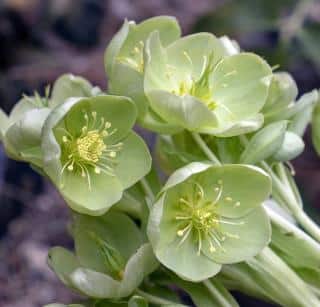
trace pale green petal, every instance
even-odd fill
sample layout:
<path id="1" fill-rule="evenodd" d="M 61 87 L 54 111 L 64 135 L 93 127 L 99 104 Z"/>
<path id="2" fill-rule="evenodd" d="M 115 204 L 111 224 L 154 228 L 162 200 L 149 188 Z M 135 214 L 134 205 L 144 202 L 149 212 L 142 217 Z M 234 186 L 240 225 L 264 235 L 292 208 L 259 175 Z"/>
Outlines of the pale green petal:
<path id="1" fill-rule="evenodd" d="M 149 107 L 148 111 L 143 118 L 138 119 L 138 123 L 144 128 L 161 134 L 173 134 L 181 132 L 183 128 L 173 124 L 166 122 L 162 119 L 150 108 Z"/>
<path id="2" fill-rule="evenodd" d="M 283 142 L 279 150 L 274 154 L 272 158 L 278 161 L 289 161 L 296 158 L 297 157 L 302 153 L 305 147 L 305 145 L 301 137 L 294 133 L 289 131 L 286 131 Z"/>
<path id="3" fill-rule="evenodd" d="M 278 72 L 273 75 L 267 99 L 262 111 L 265 115 L 267 122 L 269 117 L 271 117 L 278 113 L 282 112 L 289 104 L 295 100 L 298 94 L 298 91 L 296 83 L 290 74 L 283 72 Z"/>
<path id="4" fill-rule="evenodd" d="M 64 248 L 60 247 L 54 247 L 49 250 L 48 257 L 48 264 L 58 277 L 66 286 L 74 288 L 73 287 L 71 281 L 70 282 L 69 276 L 73 271 L 80 267 L 80 265 L 77 259 L 73 253 Z"/>
<path id="5" fill-rule="evenodd" d="M 143 244 L 129 260 L 126 266 L 122 281 L 117 281 L 104 274 L 87 269 L 78 269 L 72 273 L 70 277 L 74 286 L 90 297 L 101 298 L 119 298 L 128 296 L 138 287 L 143 280 L 145 276 L 152 272 L 157 267 L 157 262 L 152 253 L 152 250 L 149 244 Z"/>
<path id="6" fill-rule="evenodd" d="M 49 101 L 49 107 L 53 108 L 64 102 L 71 97 L 87 97 L 91 96 L 92 85 L 88 81 L 81 77 L 70 74 L 64 74 L 55 81 L 52 91 L 51 98 Z"/>
<path id="7" fill-rule="evenodd" d="M 38 167 L 42 167 L 41 139 L 41 133 L 44 123 L 48 116 L 51 111 L 47 108 L 40 109 L 35 109 L 27 111 L 22 115 L 22 113 L 18 120 L 8 128 L 5 134 L 4 144 L 7 151 L 9 155 L 13 155 L 14 159 L 23 160 L 32 163 L 38 166 Z"/>
<path id="8" fill-rule="evenodd" d="M 147 94 L 150 101 L 151 106 L 161 117 L 166 119 L 170 123 L 181 126 L 189 130 L 194 131 L 201 131 L 203 127 L 209 126 L 213 127 L 217 127 L 217 121 L 214 113 L 210 111 L 206 105 L 194 97 L 188 95 L 181 97 L 170 93 L 165 91 L 152 91 Z"/>
<path id="9" fill-rule="evenodd" d="M 219 180 L 222 185 L 222 194 L 216 207 L 216 212 L 222 216 L 230 218 L 235 218 L 243 216 L 247 214 L 255 208 L 261 205 L 264 200 L 268 197 L 271 191 L 271 181 L 268 175 L 264 171 L 257 167 L 246 165 L 229 164 L 231 165 L 213 166 L 205 172 L 195 175 L 194 178 L 204 189 L 206 199 L 213 200 L 217 198 L 217 193 L 214 189 L 215 187 L 219 187 Z"/>
<path id="10" fill-rule="evenodd" d="M 136 70 L 125 64 L 116 62 L 113 67 L 112 75 L 110 78 L 109 86 L 109 90 L 110 94 L 116 95 L 120 95 L 130 97 L 134 102 L 138 110 L 139 117 L 145 116 L 148 106 L 148 102 L 146 97 L 144 93 L 143 82 L 143 75 Z"/>
<path id="11" fill-rule="evenodd" d="M 171 204 L 165 202 L 165 196 L 163 196 L 152 208 L 149 219 L 148 228 L 148 236 L 152 245 L 157 258 L 164 265 L 184 279 L 192 281 L 201 281 L 213 276 L 219 272 L 222 267 L 203 255 L 198 256 L 197 246 L 189 237 L 184 243 L 179 245 L 180 237 L 177 236 L 178 225 L 173 217 L 172 219 L 172 210 L 166 209 L 166 206 L 170 206 Z"/>
<path id="12" fill-rule="evenodd" d="M 114 36 L 110 42 L 108 46 L 104 55 L 104 59 L 105 69 L 107 73 L 111 75 L 112 74 L 113 66 L 115 62 L 115 58 L 116 58 L 122 46 L 126 39 L 129 32 L 130 27 L 130 23 L 133 23 L 127 21 L 129 20 L 125 20 L 121 28 L 120 29 Z"/>
<path id="13" fill-rule="evenodd" d="M 151 168 L 151 164 L 152 160 L 148 148 L 142 138 L 135 133 L 131 131 L 128 136 L 122 141 L 123 147 L 117 158 L 117 165 L 115 168 L 115 174 L 121 183 L 124 189 L 125 189 L 131 186 L 143 177 L 149 172 Z"/>
<path id="14" fill-rule="evenodd" d="M 94 235 L 104 241 L 118 251 L 125 262 L 132 256 L 142 243 L 142 235 L 135 223 L 130 218 L 124 214 L 110 211 L 106 215 L 99 217 L 92 217 L 85 215 L 74 215 L 74 222 L 72 228 L 72 230 L 75 242 L 75 250 L 81 266 L 103 273 L 110 274 L 110 269 L 106 263 L 100 247 L 92 236 Z"/>
<path id="15" fill-rule="evenodd" d="M 165 46 L 179 38 L 181 31 L 176 19 L 174 17 L 164 16 L 160 16 L 148 19 L 141 23 L 137 25 L 130 23 L 130 32 L 119 53 L 122 56 L 129 56 L 133 49 L 140 41 L 145 42 L 148 37 L 152 32 L 157 31 L 159 32 L 161 41 L 163 44 Z"/>
<path id="16" fill-rule="evenodd" d="M 228 137 L 237 136 L 241 134 L 246 134 L 257 130 L 262 126 L 264 122 L 264 118 L 262 114 L 259 113 L 254 116 L 253 117 L 242 120 L 240 120 L 236 122 L 232 122 L 226 125 L 223 125 L 220 127 L 215 128 L 211 127 L 201 127 L 201 133 L 214 135 L 220 137 Z"/>
<path id="17" fill-rule="evenodd" d="M 13 123 L 19 120 L 26 112 L 37 108 L 40 108 L 33 103 L 32 102 L 32 98 L 30 99 L 26 98 L 28 97 L 24 97 L 18 101 L 13 108 L 10 113 L 9 117 L 10 123 Z"/>
<path id="18" fill-rule="evenodd" d="M 62 195 L 65 199 L 70 207 L 77 212 L 96 216 L 101 215 L 108 211 L 111 206 L 121 199 L 123 191 L 123 187 L 120 181 L 115 176 L 111 176 L 104 173 L 97 174 L 93 171 L 90 171 L 90 183 L 91 189 L 89 188 L 89 184 L 87 178 L 83 178 L 80 173 L 70 172 L 66 170 L 63 174 L 61 180 L 57 182 L 54 182 Z"/>
<path id="19" fill-rule="evenodd" d="M 3 137 L 5 133 L 5 132 L 9 126 L 9 118 L 5 112 L 1 109 L 0 110 L 0 141 L 2 141 Z"/>
<path id="20" fill-rule="evenodd" d="M 165 191 L 181 183 L 186 180 L 193 175 L 207 170 L 213 165 L 204 163 L 198 162 L 193 162 L 175 171 L 168 179 L 162 190 L 163 191 Z"/>
<path id="21" fill-rule="evenodd" d="M 247 164 L 255 164 L 259 162 L 268 158 L 280 149 L 280 148 L 283 143 L 287 126 L 287 121 L 281 121 L 272 123 L 264 127 L 255 134 L 253 136 L 249 141 L 247 145 L 240 158 L 240 163 Z"/>
<path id="22" fill-rule="evenodd" d="M 111 123 L 111 128 L 116 130 L 115 134 L 108 137 L 106 141 L 107 143 L 112 144 L 117 142 L 126 136 L 126 135 L 133 126 L 136 120 L 137 112 L 133 103 L 129 98 L 125 97 L 109 95 L 101 95 L 99 96 L 82 99 L 72 106 L 69 112 L 62 115 L 65 128 L 73 135 L 79 135 L 83 126 L 85 126 L 85 121 L 83 111 L 87 112 L 89 116 L 93 111 L 97 112 L 97 118 L 98 120 L 102 118 Z"/>
<path id="23" fill-rule="evenodd" d="M 219 229 L 226 238 L 222 243 L 222 248 L 217 247 L 215 252 L 210 252 L 210 247 L 207 239 L 203 243 L 203 250 L 206 255 L 218 263 L 225 264 L 235 263 L 250 259 L 258 254 L 262 249 L 268 245 L 271 239 L 271 228 L 269 219 L 263 208 L 259 207 L 243 218 L 229 220 L 235 223 L 244 223 L 233 225 L 221 223 Z M 236 238 L 228 237 L 228 234 Z"/>
<path id="24" fill-rule="evenodd" d="M 212 63 L 214 65 L 220 61 L 223 57 L 227 55 L 224 48 L 222 44 L 213 34 L 209 33 L 198 33 L 196 34 L 188 35 L 176 41 L 169 45 L 167 49 L 168 59 L 168 64 L 174 67 L 179 71 L 180 69 L 183 70 L 185 66 L 186 68 L 185 72 L 187 72 L 193 76 L 196 81 L 199 78 L 202 71 L 205 60 L 205 57 L 213 56 Z"/>
<path id="25" fill-rule="evenodd" d="M 214 111 L 219 119 L 221 127 L 227 123 L 252 117 L 261 110 L 266 100 L 272 71 L 268 64 L 261 58 L 255 54 L 247 53 L 243 53 L 228 57 L 221 61 L 214 69 L 211 79 L 213 87 L 213 99 L 216 103 L 218 107 Z"/>

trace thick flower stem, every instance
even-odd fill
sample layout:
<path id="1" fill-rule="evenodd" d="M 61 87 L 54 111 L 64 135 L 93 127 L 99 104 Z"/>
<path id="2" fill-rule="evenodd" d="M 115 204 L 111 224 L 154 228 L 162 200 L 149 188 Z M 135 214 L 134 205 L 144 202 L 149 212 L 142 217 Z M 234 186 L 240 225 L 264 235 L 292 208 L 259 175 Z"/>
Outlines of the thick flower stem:
<path id="1" fill-rule="evenodd" d="M 224 296 L 220 291 L 214 284 L 213 282 L 209 280 L 206 280 L 202 282 L 209 292 L 214 299 L 219 302 L 219 306 L 224 307 L 231 307 L 238 306 L 235 301 L 232 301 L 232 303 L 224 297 Z"/>
<path id="2" fill-rule="evenodd" d="M 167 300 L 153 295 L 143 291 L 139 289 L 136 289 L 135 293 L 143 297 L 150 303 L 158 305 L 175 305 L 178 303 L 171 301 Z"/>
<path id="3" fill-rule="evenodd" d="M 302 227 L 313 237 L 320 243 L 320 229 L 317 224 L 310 219 L 305 213 L 299 203 L 292 188 L 288 182 L 287 177 L 285 181 L 283 181 L 278 177 L 267 163 L 263 161 L 260 165 L 267 171 L 271 178 L 273 183 L 273 191 L 277 193 L 282 199 L 285 203 L 287 207 Z"/>
<path id="4" fill-rule="evenodd" d="M 214 153 L 212 151 L 207 145 L 200 135 L 197 133 L 192 132 L 191 134 L 196 143 L 198 144 L 200 148 L 210 161 L 211 161 L 218 165 L 221 165 L 221 163 Z"/>
<path id="5" fill-rule="evenodd" d="M 284 169 L 282 164 L 279 165 L 280 172 L 278 176 L 266 162 L 262 161 L 260 165 L 270 176 L 272 180 L 272 186 L 273 194 L 276 194 L 281 197 L 281 199 L 284 203 L 287 208 L 292 214 L 300 225 L 314 238 L 320 243 L 320 229 L 318 225 L 307 216 L 302 207 L 302 201 L 298 191 L 293 188 L 290 182 Z M 245 146 L 248 142 L 248 141 L 245 135 L 240 136 L 240 140 Z"/>
<path id="6" fill-rule="evenodd" d="M 269 206 L 264 206 L 265 209 L 272 223 L 276 225 L 287 232 L 288 233 L 293 233 L 295 237 L 300 239 L 307 243 L 311 249 L 312 248 L 315 252 L 316 254 L 320 254 L 320 244 L 312 238 L 306 233 L 295 225 L 277 213 L 271 208 L 267 207 Z"/>

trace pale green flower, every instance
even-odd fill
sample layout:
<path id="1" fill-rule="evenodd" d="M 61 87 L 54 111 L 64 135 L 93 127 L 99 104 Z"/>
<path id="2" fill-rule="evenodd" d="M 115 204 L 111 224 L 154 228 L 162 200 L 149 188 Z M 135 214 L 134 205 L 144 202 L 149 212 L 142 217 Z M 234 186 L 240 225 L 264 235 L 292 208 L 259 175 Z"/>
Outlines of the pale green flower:
<path id="1" fill-rule="evenodd" d="M 244 165 L 231 165 L 215 166 L 194 162 L 174 172 L 168 180 L 157 201 L 153 206 L 150 214 L 147 233 L 157 258 L 164 265 L 184 279 L 195 281 L 200 281 L 212 277 L 220 271 L 222 264 L 241 262 L 256 255 L 269 243 L 271 234 L 269 220 L 261 205 L 271 192 L 271 181 L 267 174 L 258 168 Z"/>
<path id="2" fill-rule="evenodd" d="M 163 121 L 192 131 L 220 136 L 232 136 L 258 129 L 263 124 L 263 116 L 260 112 L 266 101 L 272 71 L 268 64 L 257 55 L 249 53 L 234 53 L 230 55 L 223 42 L 211 34 L 207 33 L 201 33 L 184 37 L 166 46 L 162 44 L 158 33 L 154 32 L 147 41 L 146 52 L 144 89 L 152 108 Z"/>
<path id="3" fill-rule="evenodd" d="M 129 98 L 105 95 L 88 98 L 73 98 L 58 106 L 51 112 L 44 125 L 42 136 L 43 169 L 57 187 L 71 208 L 79 212 L 95 215 L 101 215 L 120 199 L 124 190 L 131 186 L 147 174 L 151 166 L 151 158 L 148 150 L 142 139 L 131 130 L 136 120 L 136 108 Z"/>
<path id="4" fill-rule="evenodd" d="M 56 247 L 50 250 L 48 260 L 50 266 L 65 285 L 89 297 L 98 298 L 112 298 L 117 299 L 129 296 L 140 284 L 146 276 L 156 269 L 158 263 L 153 254 L 150 244 L 143 242 L 142 235 L 135 223 L 126 215 L 116 212 L 111 211 L 106 215 L 99 217 L 91 217 L 83 215 L 76 215 L 73 222 L 72 231 L 75 242 L 75 254 L 61 247 Z"/>
<path id="5" fill-rule="evenodd" d="M 138 24 L 133 21 L 125 21 L 121 28 L 108 45 L 105 55 L 105 68 L 108 75 L 108 80 L 109 92 L 113 94 L 125 96 L 132 98 L 136 105 L 138 110 L 138 119 L 141 124 L 145 126 L 156 127 L 165 131 L 179 128 L 172 127 L 161 120 L 153 111 L 149 109 L 147 98 L 145 96 L 143 86 L 143 80 L 145 63 L 144 56 L 144 47 L 147 39 L 152 32 L 158 31 L 160 36 L 161 41 L 165 46 L 171 43 L 180 37 L 181 30 L 177 21 L 174 17 L 164 16 L 158 16 L 146 20 Z"/>

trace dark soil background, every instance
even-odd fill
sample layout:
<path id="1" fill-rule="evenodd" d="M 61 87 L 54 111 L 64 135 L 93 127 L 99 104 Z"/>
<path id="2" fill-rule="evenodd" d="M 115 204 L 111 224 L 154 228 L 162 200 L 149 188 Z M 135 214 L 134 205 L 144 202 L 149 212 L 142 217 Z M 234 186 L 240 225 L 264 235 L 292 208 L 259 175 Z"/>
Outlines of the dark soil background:
<path id="1" fill-rule="evenodd" d="M 34 89 L 43 92 L 46 85 L 53 82 L 59 75 L 68 72 L 81 75 L 88 79 L 94 84 L 106 88 L 107 81 L 103 65 L 103 55 L 106 45 L 122 23 L 124 18 L 140 21 L 149 17 L 163 14 L 176 16 L 181 24 L 184 34 L 200 31 L 210 31 L 219 35 L 227 34 L 238 40 L 244 49 L 255 51 L 266 58 L 273 65 L 280 64 L 281 68 L 289 70 L 297 80 L 301 93 L 320 86 L 320 3 L 316 1 L 306 1 L 307 5 L 299 1 L 288 0 L 278 1 L 258 0 L 232 1 L 212 0 L 45 0 L 0 0 L 0 106 L 8 113 L 24 92 L 31 95 Z M 49 247 L 57 245 L 72 246 L 72 242 L 67 233 L 68 210 L 61 198 L 52 186 L 41 178 L 27 166 L 7 159 L 0 147 L 0 307 L 35 307 L 55 301 L 70 302 L 75 298 L 72 293 L 63 287 L 46 265 L 46 257 Z M 308 213 L 319 222 L 320 210 L 320 160 L 313 151 L 308 131 L 306 138 L 307 147 L 303 155 L 293 162 L 297 172 L 297 180 L 303 195 Z M 240 296 L 241 307 L 262 306 L 262 303 Z"/>

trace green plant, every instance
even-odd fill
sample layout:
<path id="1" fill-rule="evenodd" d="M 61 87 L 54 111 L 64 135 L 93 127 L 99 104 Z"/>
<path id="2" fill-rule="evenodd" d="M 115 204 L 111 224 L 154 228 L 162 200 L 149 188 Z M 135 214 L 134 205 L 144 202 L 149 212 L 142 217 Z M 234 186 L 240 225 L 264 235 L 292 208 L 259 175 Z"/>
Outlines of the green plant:
<path id="1" fill-rule="evenodd" d="M 82 303 L 68 306 L 126 306 L 135 307 L 156 306 L 186 306 L 177 293 L 176 287 L 187 293 L 196 306 L 205 307 L 211 306 L 234 307 L 239 305 L 228 290 L 235 290 L 285 306 L 320 306 L 320 228 L 304 213 L 302 200 L 295 183 L 290 161 L 304 150 L 303 133 L 312 118 L 314 143 L 319 152 L 319 92 L 315 90 L 297 99 L 297 85 L 287 72 L 275 72 L 257 54 L 242 52 L 237 43 L 226 37 L 219 38 L 207 33 L 181 37 L 178 22 L 172 17 L 155 17 L 138 25 L 127 21 L 109 44 L 105 56 L 105 65 L 110 81 L 108 94 L 79 77 L 64 75 L 55 82 L 52 92 L 44 96 L 24 97 L 8 116 L 1 111 L 1 139 L 10 158 L 27 162 L 37 171 L 51 180 L 69 205 L 72 217 L 70 232 L 75 244 L 72 252 L 58 246 L 49 251 L 48 264 L 66 286 L 87 298 Z M 153 163 L 147 146 L 131 128 L 137 123 L 158 134 Z M 157 173 L 156 163 L 167 177 L 163 183 Z M 52 304 L 46 306 L 60 307 L 64 304 Z"/>

